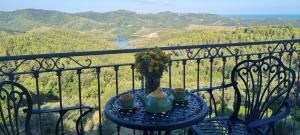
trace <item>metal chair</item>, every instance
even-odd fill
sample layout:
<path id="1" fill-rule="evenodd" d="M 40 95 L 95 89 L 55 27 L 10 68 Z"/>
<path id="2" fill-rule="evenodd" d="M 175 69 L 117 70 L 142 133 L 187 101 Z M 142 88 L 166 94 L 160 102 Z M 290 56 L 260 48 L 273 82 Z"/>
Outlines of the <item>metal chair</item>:
<path id="1" fill-rule="evenodd" d="M 14 134 L 12 135 L 16 135 L 23 134 L 30 135 L 30 122 L 32 107 L 32 101 L 28 91 L 25 87 L 18 83 L 11 81 L 4 81 L 0 83 L 0 120 L 1 118 L 0 125 L 0 134 L 9 135 Z M 22 115 L 20 115 L 20 109 L 23 109 L 21 108 L 26 108 L 28 109 L 28 113 L 24 113 L 25 117 L 21 119 Z"/>
<path id="2" fill-rule="evenodd" d="M 41 110 L 35 109 L 34 108 L 31 112 L 32 115 L 44 114 L 53 113 L 58 113 L 59 115 L 59 117 L 56 123 L 55 130 L 55 135 L 59 135 L 59 134 L 63 135 L 64 134 L 61 129 L 58 129 L 62 126 L 61 124 L 64 116 L 67 112 L 77 110 L 82 110 L 82 114 L 77 118 L 76 123 L 76 134 L 79 135 L 84 135 L 84 131 L 83 127 L 82 122 L 83 117 L 85 116 L 92 111 L 92 107 L 91 106 L 79 105 L 77 106 L 72 106 L 60 108 L 42 109 Z M 27 108 L 26 110 L 25 108 L 24 112 L 28 112 Z"/>
<path id="3" fill-rule="evenodd" d="M 0 83 L 0 135 L 4 134 L 5 135 L 18 135 L 20 134 L 31 135 L 30 128 L 30 119 L 33 114 L 46 113 L 59 112 L 60 116 L 58 121 L 56 125 L 55 134 L 58 135 L 59 133 L 58 128 L 64 114 L 71 110 L 86 109 L 78 118 L 76 122 L 76 131 L 77 135 L 84 135 L 83 127 L 81 121 L 83 117 L 92 111 L 92 107 L 86 106 L 77 106 L 53 109 L 43 109 L 39 111 L 32 108 L 32 101 L 30 95 L 28 91 L 25 87 L 20 84 L 13 81 L 4 81 Z M 22 110 L 24 112 L 21 116 Z"/>
<path id="4" fill-rule="evenodd" d="M 233 69 L 231 73 L 231 84 L 226 86 L 233 86 L 235 94 L 234 109 L 230 117 L 216 117 L 205 120 L 197 125 L 192 126 L 189 134 L 213 134 L 217 135 L 228 134 L 268 134 L 271 128 L 275 122 L 287 117 L 290 112 L 291 107 L 287 101 L 290 92 L 295 82 L 295 72 L 291 69 L 284 66 L 280 59 L 272 56 L 268 56 L 258 60 L 245 60 L 237 64 Z M 242 103 L 245 108 L 244 115 L 241 116 L 240 108 Z"/>

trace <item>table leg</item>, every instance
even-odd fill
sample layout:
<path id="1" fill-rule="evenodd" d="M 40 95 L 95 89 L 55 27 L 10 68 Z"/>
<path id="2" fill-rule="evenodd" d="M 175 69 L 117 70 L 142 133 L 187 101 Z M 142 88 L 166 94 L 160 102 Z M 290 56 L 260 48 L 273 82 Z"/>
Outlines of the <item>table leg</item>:
<path id="1" fill-rule="evenodd" d="M 120 135 L 120 127 L 121 126 L 117 125 L 117 134 Z"/>
<path id="2" fill-rule="evenodd" d="M 148 135 L 148 131 L 147 130 L 143 130 L 143 135 Z"/>
<path id="3" fill-rule="evenodd" d="M 165 135 L 170 135 L 171 131 L 172 130 L 167 130 L 166 132 L 165 130 Z"/>
<path id="4" fill-rule="evenodd" d="M 192 135 L 193 133 L 192 129 L 190 127 L 188 130 L 188 135 Z"/>

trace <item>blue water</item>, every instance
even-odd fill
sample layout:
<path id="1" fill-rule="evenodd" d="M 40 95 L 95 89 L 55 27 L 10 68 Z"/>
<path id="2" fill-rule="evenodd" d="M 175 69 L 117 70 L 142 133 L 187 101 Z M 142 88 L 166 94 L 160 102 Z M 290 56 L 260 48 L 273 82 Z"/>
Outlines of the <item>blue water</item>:
<path id="1" fill-rule="evenodd" d="M 120 47 L 125 48 L 130 48 L 131 46 L 130 47 L 129 42 L 127 38 L 121 37 L 117 37 L 116 41 L 115 41 Z"/>
<path id="2" fill-rule="evenodd" d="M 232 14 L 229 14 L 225 15 L 221 15 L 225 17 L 237 18 L 252 19 L 285 19 L 296 20 L 300 20 L 300 14 L 298 15 L 248 15 L 250 14 L 246 15 L 241 15 L 243 14 L 236 15 Z"/>

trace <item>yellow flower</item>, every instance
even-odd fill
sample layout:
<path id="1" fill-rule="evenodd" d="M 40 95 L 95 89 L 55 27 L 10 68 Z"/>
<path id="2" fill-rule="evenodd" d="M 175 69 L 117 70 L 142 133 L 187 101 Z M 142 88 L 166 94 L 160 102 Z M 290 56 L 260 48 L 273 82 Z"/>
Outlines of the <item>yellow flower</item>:
<path id="1" fill-rule="evenodd" d="M 161 62 L 158 60 L 154 62 L 157 64 L 159 64 Z"/>
<path id="2" fill-rule="evenodd" d="M 151 72 L 149 73 L 153 72 L 153 69 L 151 67 L 149 67 L 148 72 Z"/>
<path id="3" fill-rule="evenodd" d="M 141 70 L 140 69 L 136 69 L 137 72 L 141 72 Z"/>
<path id="4" fill-rule="evenodd" d="M 155 57 L 156 59 L 160 59 L 160 55 L 156 54 Z"/>
<path id="5" fill-rule="evenodd" d="M 170 61 L 171 59 L 171 54 L 167 54 L 166 56 Z"/>
<path id="6" fill-rule="evenodd" d="M 146 58 L 148 56 L 146 55 L 142 55 L 142 58 Z"/>
<path id="7" fill-rule="evenodd" d="M 135 66 L 136 71 L 140 72 L 140 73 L 144 74 L 148 72 L 149 73 L 160 73 L 164 71 L 159 69 L 164 69 L 166 68 L 166 64 L 171 60 L 171 54 L 167 53 L 164 52 L 158 49 L 156 50 L 149 50 L 142 52 L 136 53 L 135 57 L 136 61 Z"/>
<path id="8" fill-rule="evenodd" d="M 135 66 L 138 70 L 141 66 L 140 64 L 136 64 Z"/>
<path id="9" fill-rule="evenodd" d="M 152 60 L 150 60 L 150 65 L 154 65 L 155 64 L 155 60 L 150 59 Z"/>

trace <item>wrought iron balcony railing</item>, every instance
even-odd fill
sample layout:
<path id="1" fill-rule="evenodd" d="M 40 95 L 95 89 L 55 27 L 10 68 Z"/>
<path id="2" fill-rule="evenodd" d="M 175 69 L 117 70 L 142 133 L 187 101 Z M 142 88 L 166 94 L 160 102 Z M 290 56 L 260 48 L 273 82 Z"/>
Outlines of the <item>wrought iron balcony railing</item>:
<path id="1" fill-rule="evenodd" d="M 4 56 L 0 57 L 0 76 L 1 82 L 8 80 L 20 83 L 29 90 L 33 103 L 33 114 L 31 118 L 31 132 L 34 134 L 52 134 L 56 132 L 73 134 L 76 132 L 75 125 L 77 118 L 79 124 L 79 130 L 84 130 L 88 134 L 107 134 L 118 133 L 139 134 L 139 131 L 128 131 L 115 125 L 106 120 L 103 114 L 103 107 L 109 98 L 124 91 L 139 89 L 144 87 L 144 82 L 143 78 L 136 74 L 134 67 L 134 53 L 146 50 L 151 48 L 140 48 L 138 49 L 110 50 L 83 52 L 78 52 L 47 54 L 42 54 L 11 56 Z M 277 124 L 280 130 L 287 129 L 281 132 L 292 134 L 299 134 L 300 126 L 300 79 L 300 39 L 288 40 L 239 43 L 200 45 L 190 45 L 166 47 L 161 47 L 162 50 L 172 54 L 172 62 L 169 63 L 168 70 L 162 78 L 161 87 L 171 88 L 180 87 L 190 90 L 198 90 L 198 95 L 203 97 L 207 101 L 209 108 L 208 118 L 217 115 L 225 115 L 232 111 L 232 96 L 231 89 L 226 87 L 230 79 L 230 72 L 233 66 L 241 60 L 250 59 L 259 59 L 265 56 L 273 55 L 279 58 L 289 67 L 295 70 L 297 75 L 296 82 L 291 94 L 290 99 L 293 108 L 290 116 L 284 121 Z M 93 110 L 82 119 L 78 119 L 90 106 Z M 59 116 L 65 116 L 55 125 Z M 0 129 L 4 130 L 3 121 Z M 182 134 L 184 129 L 176 132 Z M 214 94 L 209 94 L 212 89 Z M 245 99 L 243 105 L 247 104 Z M 25 121 L 21 121 L 17 125 Z"/>

